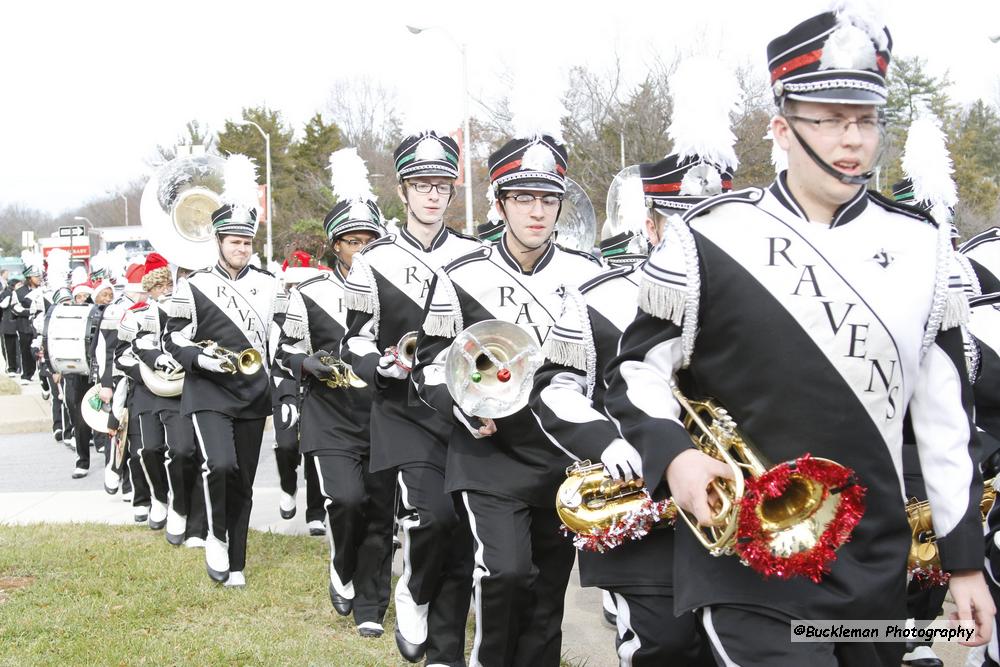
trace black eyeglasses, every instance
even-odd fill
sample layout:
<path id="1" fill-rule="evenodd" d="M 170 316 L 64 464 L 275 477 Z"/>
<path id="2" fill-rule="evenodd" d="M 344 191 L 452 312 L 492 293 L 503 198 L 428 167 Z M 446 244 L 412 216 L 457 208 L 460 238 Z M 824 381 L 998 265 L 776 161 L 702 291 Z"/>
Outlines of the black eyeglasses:
<path id="1" fill-rule="evenodd" d="M 372 241 L 368 240 L 362 240 L 354 238 L 340 238 L 339 241 L 346 244 L 354 249 L 368 245 Z"/>
<path id="2" fill-rule="evenodd" d="M 436 184 L 423 182 L 411 182 L 409 184 L 412 189 L 418 193 L 423 194 L 429 194 L 433 188 L 441 195 L 451 195 L 454 191 L 454 185 L 449 183 L 440 183 Z"/>
<path id="3" fill-rule="evenodd" d="M 532 208 L 536 199 L 541 201 L 543 208 L 551 209 L 559 206 L 563 199 L 562 196 L 554 194 L 540 195 L 534 195 L 526 193 L 520 193 L 505 197 L 505 201 L 512 201 L 520 210 L 527 210 Z"/>
<path id="4" fill-rule="evenodd" d="M 813 125 L 820 135 L 831 138 L 838 137 L 847 132 L 852 124 L 856 125 L 860 134 L 866 136 L 877 135 L 884 125 L 884 121 L 878 116 L 866 116 L 851 119 L 839 117 L 813 118 L 795 115 L 790 115 L 786 118 Z"/>

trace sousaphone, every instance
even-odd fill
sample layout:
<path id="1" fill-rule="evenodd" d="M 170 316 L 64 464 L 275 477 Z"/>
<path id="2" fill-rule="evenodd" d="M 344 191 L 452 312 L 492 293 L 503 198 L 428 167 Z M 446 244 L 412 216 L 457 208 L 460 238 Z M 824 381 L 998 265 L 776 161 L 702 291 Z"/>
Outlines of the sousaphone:
<path id="1" fill-rule="evenodd" d="M 150 179 L 144 189 L 140 205 L 141 223 L 153 248 L 172 264 L 190 269 L 206 268 L 214 264 L 218 256 L 211 223 L 211 215 L 221 204 L 224 159 L 216 155 L 203 154 L 178 157 L 161 166 Z"/>
<path id="2" fill-rule="evenodd" d="M 595 245 L 596 233 L 596 215 L 594 207 L 586 192 L 572 179 L 566 178 L 566 190 L 560 215 L 555 225 L 556 241 L 559 245 L 566 248 L 590 253 Z"/>

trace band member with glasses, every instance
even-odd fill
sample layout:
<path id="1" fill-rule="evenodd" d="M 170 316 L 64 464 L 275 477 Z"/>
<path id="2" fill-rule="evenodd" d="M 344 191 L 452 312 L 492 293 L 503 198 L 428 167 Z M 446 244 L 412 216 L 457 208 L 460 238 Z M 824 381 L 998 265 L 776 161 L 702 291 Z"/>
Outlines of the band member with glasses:
<path id="1" fill-rule="evenodd" d="M 248 530 L 254 481 L 266 418 L 270 413 L 267 337 L 275 305 L 277 282 L 273 275 L 250 264 L 252 241 L 257 231 L 255 167 L 245 156 L 233 155 L 226 159 L 224 205 L 213 213 L 212 221 L 220 258 L 215 266 L 191 273 L 174 291 L 163 341 L 165 350 L 185 368 L 185 384 L 181 402 L 182 413 L 191 416 L 201 454 L 209 532 L 205 546 L 206 569 L 211 580 L 230 586 L 244 586 Z M 225 358 L 220 349 L 233 352 L 246 362 Z"/>
<path id="2" fill-rule="evenodd" d="M 458 495 L 466 508 L 475 542 L 474 596 L 476 627 L 470 665 L 560 665 L 563 603 L 575 552 L 571 541 L 559 533 L 559 521 L 552 504 L 571 457 L 548 439 L 526 406 L 509 416 L 494 420 L 467 415 L 456 405 L 446 385 L 444 365 L 452 342 L 463 329 L 483 320 L 498 319 L 520 325 L 542 345 L 559 313 L 561 291 L 565 285 L 576 286 L 602 271 L 600 263 L 586 253 L 563 250 L 551 240 L 566 188 L 567 151 L 562 142 L 548 133 L 511 140 L 489 158 L 491 185 L 496 195 L 496 208 L 506 222 L 503 235 L 497 242 L 459 258 L 436 273 L 418 343 L 414 378 L 420 397 L 455 424 L 448 444 L 445 489 Z"/>
<path id="3" fill-rule="evenodd" d="M 459 153 L 457 141 L 433 131 L 418 131 L 406 137 L 393 154 L 399 180 L 398 193 L 406 208 L 406 220 L 399 233 L 381 237 L 355 255 L 345 286 L 348 329 L 341 348 L 342 359 L 373 389 L 370 471 L 392 470 L 396 473 L 401 516 L 403 572 L 395 587 L 396 644 L 404 658 L 415 663 L 425 655 L 428 664 L 464 665 L 465 628 L 471 589 L 472 554 L 471 539 L 459 504 L 444 489 L 445 456 L 452 424 L 447 415 L 440 415 L 411 395 L 410 368 L 398 360 L 396 347 L 403 335 L 419 329 L 434 270 L 481 245 L 445 227 L 444 214 L 455 195 Z"/>
<path id="4" fill-rule="evenodd" d="M 640 452 L 645 479 L 664 479 L 675 502 L 705 526 L 712 525 L 718 499 L 708 483 L 734 475 L 727 465 L 696 448 L 679 420 L 683 412 L 671 389 L 673 377 L 687 396 L 715 398 L 769 463 L 829 458 L 854 472 L 848 510 L 861 518 L 817 584 L 809 576 L 766 577 L 732 557 L 712 557 L 685 527 L 675 534 L 675 609 L 679 613 L 697 609 L 719 664 L 899 665 L 904 646 L 890 643 L 791 643 L 789 630 L 792 619 L 905 619 L 906 562 L 911 535 L 906 519 L 900 469 L 904 413 L 910 411 L 944 568 L 951 573 L 951 590 L 961 619 L 975 619 L 977 644 L 988 641 L 994 609 L 981 573 L 984 546 L 978 508 L 983 485 L 972 455 L 976 443 L 960 326 L 964 300 L 955 266 L 948 229 L 867 189 L 880 142 L 879 108 L 884 105 L 891 41 L 888 30 L 846 10 L 814 16 L 771 42 L 767 48 L 777 110 L 770 131 L 788 155 L 788 167 L 767 190 L 753 188 L 715 197 L 688 211 L 684 223 L 668 221 L 665 238 L 643 266 L 637 319 L 623 333 L 619 354 L 606 369 L 605 407 L 626 440 Z"/>
<path id="5" fill-rule="evenodd" d="M 304 282 L 292 290 L 276 360 L 304 386 L 301 420 L 301 447 L 317 471 L 328 517 L 328 537 L 330 542 L 329 593 L 334 609 L 343 616 L 353 613 L 358 633 L 364 637 L 379 637 L 384 633 L 382 622 L 389 603 L 390 589 L 395 476 L 391 470 L 369 471 L 372 387 L 350 379 L 349 369 L 336 361 L 336 351 L 344 335 L 347 311 L 344 302 L 344 284 L 356 253 L 382 235 L 381 213 L 367 188 L 362 192 L 338 192 L 338 183 L 344 182 L 343 168 L 351 173 L 365 168 L 352 147 L 331 156 L 335 191 L 340 201 L 327 215 L 324 222 L 335 259 L 334 269 Z M 354 183 L 368 186 L 366 177 L 354 178 Z"/>

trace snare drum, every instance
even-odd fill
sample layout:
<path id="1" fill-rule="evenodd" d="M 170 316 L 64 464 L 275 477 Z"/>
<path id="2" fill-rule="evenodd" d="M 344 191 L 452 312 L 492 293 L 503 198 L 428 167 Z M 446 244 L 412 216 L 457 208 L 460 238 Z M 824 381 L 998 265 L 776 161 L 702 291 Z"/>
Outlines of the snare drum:
<path id="1" fill-rule="evenodd" d="M 92 348 L 94 337 L 98 334 L 102 313 L 101 309 L 92 304 L 75 305 L 61 304 L 54 306 L 46 321 L 43 338 L 44 354 L 52 371 L 65 374 L 89 375 L 92 359 Z"/>

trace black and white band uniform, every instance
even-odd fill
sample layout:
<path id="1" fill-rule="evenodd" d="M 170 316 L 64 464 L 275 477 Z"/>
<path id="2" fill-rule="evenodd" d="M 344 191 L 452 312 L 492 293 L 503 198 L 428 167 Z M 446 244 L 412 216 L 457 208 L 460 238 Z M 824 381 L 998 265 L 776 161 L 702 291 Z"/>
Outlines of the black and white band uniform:
<path id="1" fill-rule="evenodd" d="M 603 412 L 603 367 L 616 356 L 622 330 L 634 319 L 637 303 L 639 273 L 636 265 L 600 274 L 576 290 L 568 289 L 563 310 L 547 342 L 545 363 L 536 373 L 531 406 L 545 433 L 580 460 L 602 461 L 615 479 L 642 477 L 642 461 L 637 451 L 621 438 L 617 428 Z M 695 614 L 688 612 L 674 619 L 673 602 L 673 528 L 662 524 L 638 541 L 628 541 L 603 553 L 578 551 L 581 586 L 597 586 L 612 593 L 617 614 L 616 650 L 622 665 L 713 664 Z M 648 481 L 655 499 L 665 494 L 665 484 Z"/>
<path id="2" fill-rule="evenodd" d="M 30 346 L 35 334 L 30 317 L 32 302 L 41 286 L 41 266 L 38 267 L 27 267 L 25 271 L 25 279 L 13 292 L 11 300 L 11 310 L 16 326 L 21 375 L 21 384 L 27 384 L 35 374 L 36 366 L 36 360 Z"/>
<path id="3" fill-rule="evenodd" d="M 329 591 L 336 610 L 344 616 L 352 612 L 359 632 L 367 636 L 381 636 L 383 618 L 389 605 L 395 478 L 392 469 L 369 471 L 370 431 L 372 386 L 332 388 L 322 381 L 330 378 L 333 370 L 325 357 L 334 357 L 346 330 L 347 311 L 344 296 L 345 267 L 338 261 L 332 271 L 325 271 L 291 289 L 276 359 L 304 388 L 300 421 L 300 446 L 318 474 L 328 520 L 327 534 L 330 544 Z M 345 200 L 327 215 L 328 235 L 335 246 L 338 237 L 346 234 L 374 239 L 382 234 L 377 207 L 365 205 L 353 209 Z"/>
<path id="4" fill-rule="evenodd" d="M 306 523 L 311 535 L 325 534 L 323 519 L 326 513 L 315 468 L 309 455 L 303 456 L 300 450 L 300 439 L 299 418 L 301 407 L 301 387 L 297 379 L 281 365 L 276 356 L 282 327 L 287 312 L 288 300 L 289 277 L 295 275 L 295 271 L 305 271 L 311 275 L 319 270 L 305 267 L 289 267 L 284 273 L 284 288 L 278 290 L 269 346 L 272 354 L 271 365 L 271 401 L 275 438 L 274 452 L 280 487 L 279 512 L 282 519 L 291 520 L 297 511 L 298 467 L 302 459 L 306 484 Z"/>
<path id="5" fill-rule="evenodd" d="M 988 479 L 1000 474 L 1000 412 L 1000 293 L 993 293 L 970 298 L 970 319 L 967 327 L 973 338 L 974 352 L 970 358 L 973 371 L 973 388 L 975 400 L 976 427 L 983 445 L 984 459 L 982 466 L 983 477 Z M 986 557 L 986 568 L 987 582 L 995 602 L 1000 604 L 1000 508 L 995 502 L 987 515 Z M 967 664 L 994 667 L 1000 664 L 997 629 L 994 624 L 994 634 L 986 648 L 986 654 L 980 662 L 973 662 L 971 655 Z"/>
<path id="6" fill-rule="evenodd" d="M 7 372 L 10 377 L 15 377 L 20 367 L 19 360 L 19 352 L 17 336 L 17 320 L 14 316 L 13 304 L 14 300 L 14 293 L 21 281 L 11 280 L 0 294 L 0 309 L 3 313 L 0 317 L 0 333 L 3 337 L 3 352 L 7 367 Z"/>
<path id="7" fill-rule="evenodd" d="M 396 345 L 404 334 L 419 330 L 434 271 L 481 245 L 476 241 L 443 226 L 443 209 L 456 192 L 452 184 L 448 195 L 440 192 L 457 177 L 458 147 L 454 140 L 430 131 L 405 138 L 395 153 L 401 195 L 407 203 L 408 222 L 398 233 L 385 235 L 356 254 L 346 281 L 347 329 L 339 354 L 372 389 L 370 471 L 392 470 L 396 472 L 401 516 L 403 572 L 395 587 L 396 642 L 405 658 L 417 662 L 425 653 L 428 663 L 464 665 L 464 638 L 472 581 L 472 546 L 460 503 L 444 490 L 444 470 L 452 420 L 419 401 L 413 392 L 408 370 L 404 370 L 386 350 Z M 415 191 L 429 181 L 438 183 L 423 193 Z M 426 212 L 429 201 L 439 209 L 431 215 Z M 432 235 L 423 242 L 417 238 Z"/>
<path id="8" fill-rule="evenodd" d="M 267 332 L 272 318 L 278 284 L 273 275 L 248 263 L 250 242 L 256 230 L 256 211 L 228 205 L 212 214 L 221 255 L 224 259 L 228 241 L 247 239 L 241 269 L 221 261 L 211 268 L 193 272 L 174 289 L 164 340 L 164 349 L 185 368 L 185 385 L 181 400 L 181 413 L 192 418 L 203 463 L 202 469 L 209 533 L 206 543 L 206 563 L 209 576 L 216 581 L 242 586 L 247 546 L 247 537 L 252 501 L 252 490 L 266 417 L 271 413 L 268 372 L 265 364 L 255 373 L 226 373 L 221 359 L 193 343 L 210 340 L 235 354 L 251 348 L 267 360 Z M 226 267 L 235 272 L 232 277 Z"/>
<path id="9" fill-rule="evenodd" d="M 572 457 L 547 438 L 528 407 L 493 422 L 496 432 L 483 438 L 477 418 L 466 415 L 457 407 L 445 383 L 444 364 L 450 344 L 462 330 L 482 320 L 497 319 L 520 325 L 542 345 L 558 316 L 563 286 L 578 284 L 598 274 L 603 266 L 588 254 L 564 250 L 551 241 L 566 164 L 566 149 L 549 135 L 511 141 L 490 158 L 491 175 L 505 166 L 494 162 L 499 154 L 519 163 L 505 171 L 517 175 L 509 187 L 531 199 L 531 203 L 505 201 L 507 226 L 500 241 L 469 253 L 436 272 L 417 346 L 417 362 L 413 376 L 420 398 L 456 423 L 447 447 L 446 490 L 460 496 L 468 514 L 475 545 L 474 597 L 476 629 L 470 665 L 559 665 L 561 645 L 561 624 L 565 589 L 574 558 L 572 543 L 560 533 L 553 499 Z M 537 221 L 512 223 L 510 208 L 542 210 L 545 221 L 530 233 L 544 235 L 533 241 L 528 253 L 512 254 L 512 234 L 522 233 Z M 523 255 L 536 257 L 529 267 L 522 266 Z"/>
<path id="10" fill-rule="evenodd" d="M 977 234 L 960 245 L 959 250 L 969 261 L 981 286 L 983 295 L 1000 292 L 1000 227 L 992 227 Z"/>

